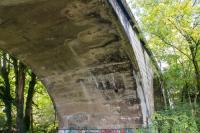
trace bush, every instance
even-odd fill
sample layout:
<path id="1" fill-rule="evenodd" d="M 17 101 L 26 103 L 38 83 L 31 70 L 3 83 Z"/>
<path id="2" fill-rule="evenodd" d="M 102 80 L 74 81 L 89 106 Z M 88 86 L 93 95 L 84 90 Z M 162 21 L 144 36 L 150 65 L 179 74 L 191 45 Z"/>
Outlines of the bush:
<path id="1" fill-rule="evenodd" d="M 190 115 L 186 112 L 179 111 L 173 110 L 164 110 L 166 111 L 161 111 L 154 113 L 153 118 L 153 126 L 157 129 L 159 133 L 199 133 L 196 123 L 195 118 Z"/>

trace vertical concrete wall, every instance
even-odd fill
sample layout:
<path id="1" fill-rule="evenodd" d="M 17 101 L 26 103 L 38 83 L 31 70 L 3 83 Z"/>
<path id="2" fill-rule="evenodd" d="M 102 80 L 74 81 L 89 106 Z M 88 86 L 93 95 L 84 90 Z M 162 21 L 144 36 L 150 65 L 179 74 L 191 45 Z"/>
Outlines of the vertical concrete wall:
<path id="1" fill-rule="evenodd" d="M 133 71 L 133 74 L 136 80 L 137 86 L 137 92 L 141 102 L 142 112 L 143 116 L 144 126 L 148 124 L 150 122 L 150 118 L 152 114 L 154 109 L 153 100 L 153 72 L 151 64 L 150 65 L 151 60 L 149 55 L 145 49 L 144 47 L 145 47 L 141 42 L 138 34 L 134 29 L 132 24 L 134 24 L 134 20 L 130 20 L 131 17 L 126 15 L 130 15 L 127 10 L 124 4 L 125 2 L 126 1 L 121 2 L 120 0 L 109 0 L 109 2 L 117 15 L 118 19 L 119 19 L 128 38 L 132 46 L 139 70 L 140 71 Z"/>

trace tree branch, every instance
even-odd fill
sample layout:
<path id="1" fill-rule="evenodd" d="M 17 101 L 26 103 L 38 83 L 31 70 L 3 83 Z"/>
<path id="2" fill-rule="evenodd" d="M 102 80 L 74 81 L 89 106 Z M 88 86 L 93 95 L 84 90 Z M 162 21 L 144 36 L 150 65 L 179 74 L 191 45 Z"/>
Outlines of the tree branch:
<path id="1" fill-rule="evenodd" d="M 163 36 L 158 35 L 154 33 L 153 35 L 154 35 L 160 39 L 161 41 L 170 46 L 174 48 L 178 51 L 184 55 L 190 60 L 192 60 L 190 56 L 185 53 L 177 47 L 173 45 L 162 37 Z"/>
<path id="2" fill-rule="evenodd" d="M 196 43 L 195 39 L 186 32 L 178 27 L 172 20 L 168 19 L 175 28 L 178 32 L 179 30 L 179 32 L 185 39 L 189 44 L 191 44 L 195 43 L 196 45 Z"/>

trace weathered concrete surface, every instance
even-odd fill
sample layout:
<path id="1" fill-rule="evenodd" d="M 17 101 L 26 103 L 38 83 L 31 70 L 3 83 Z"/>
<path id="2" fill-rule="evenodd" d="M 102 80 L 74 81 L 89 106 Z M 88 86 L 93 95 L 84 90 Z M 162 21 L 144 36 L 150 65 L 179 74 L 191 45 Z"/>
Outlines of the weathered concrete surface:
<path id="1" fill-rule="evenodd" d="M 149 50 L 145 48 L 145 44 L 144 40 L 141 39 L 140 30 L 137 28 L 138 26 L 134 18 L 132 13 L 129 8 L 128 4 L 124 1 L 118 0 L 117 1 L 109 0 L 116 13 L 117 14 L 120 21 L 131 44 L 134 52 L 135 58 L 137 62 L 138 67 L 139 71 L 133 71 L 133 76 L 135 77 L 137 86 L 137 90 L 138 96 L 141 102 L 140 104 L 141 106 L 143 117 L 143 121 L 145 125 L 149 124 L 151 121 L 150 122 L 150 117 L 152 114 L 154 110 L 153 93 L 153 73 L 152 69 L 151 58 L 150 59 L 151 54 Z M 125 14 L 123 10 L 127 10 L 125 12 Z M 122 8 L 124 7 L 125 9 Z"/>
<path id="2" fill-rule="evenodd" d="M 153 108 L 152 93 L 152 71 L 149 62 L 149 58 L 133 30 L 128 21 L 124 27 L 119 22 L 123 23 L 120 17 L 123 17 L 123 12 L 115 14 L 110 6 L 117 3 L 108 3 L 103 0 L 2 0 L 0 3 L 0 47 L 18 58 L 23 62 L 31 67 L 45 85 L 54 103 L 59 119 L 59 124 L 60 128 L 67 128 L 71 127 L 78 128 L 82 128 L 86 127 L 95 129 L 116 128 L 130 128 L 139 127 L 147 124 Z M 125 28 L 127 24 L 131 27 Z M 127 17 L 124 16 L 123 21 Z M 124 28 L 126 32 L 122 32 Z M 119 15 L 119 20 L 116 15 Z"/>

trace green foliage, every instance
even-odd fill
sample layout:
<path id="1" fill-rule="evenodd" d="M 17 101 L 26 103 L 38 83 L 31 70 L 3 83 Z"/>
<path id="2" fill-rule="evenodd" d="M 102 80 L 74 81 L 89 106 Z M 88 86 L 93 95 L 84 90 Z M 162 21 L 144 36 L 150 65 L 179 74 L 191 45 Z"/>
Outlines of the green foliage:
<path id="1" fill-rule="evenodd" d="M 165 83 L 165 89 L 176 89 L 179 94 L 186 84 L 190 86 L 188 89 L 196 91 L 200 82 L 200 78 L 198 76 L 200 73 L 199 69 L 200 61 L 200 20 L 199 22 L 200 14 L 200 6 L 193 6 L 191 0 L 181 0 L 183 1 L 175 0 L 149 0 L 135 1 L 133 0 L 134 4 L 136 4 L 138 8 L 138 12 L 141 22 L 141 26 L 143 30 L 147 37 L 148 46 L 153 52 L 157 61 L 161 64 L 162 71 Z M 167 63 L 168 67 L 163 68 L 162 65 Z"/>
<path id="2" fill-rule="evenodd" d="M 0 108 L 0 130 L 4 130 L 2 129 L 5 128 L 5 124 L 6 120 L 5 122 L 6 117 L 4 113 L 3 112 L 3 108 Z"/>
<path id="3" fill-rule="evenodd" d="M 142 28 L 142 30 L 146 36 L 149 47 L 153 53 L 160 67 L 163 86 L 165 93 L 163 92 L 167 99 L 169 106 L 169 110 L 162 111 L 155 113 L 153 123 L 156 128 L 159 128 L 161 133 L 186 133 L 184 132 L 194 133 L 198 132 L 197 127 L 200 129 L 200 106 L 200 100 L 199 96 L 200 92 L 200 5 L 192 3 L 192 0 L 139 0 L 130 0 L 135 9 L 136 14 L 135 15 L 139 17 L 140 23 L 139 23 Z"/>
<path id="4" fill-rule="evenodd" d="M 35 130 L 38 132 L 51 132 L 51 131 L 56 129 L 58 125 L 55 117 L 55 112 L 52 101 L 51 100 L 46 90 L 40 81 L 39 81 L 35 87 L 37 91 L 37 93 L 34 97 L 34 100 L 35 106 L 33 106 L 33 115 Z"/>
<path id="5" fill-rule="evenodd" d="M 190 113 L 190 115 L 186 112 L 182 111 L 179 109 L 177 110 L 170 110 L 160 111 L 154 114 L 153 117 L 153 125 L 156 129 L 162 133 L 167 133 L 171 132 L 172 133 L 198 133 L 198 129 L 196 124 L 195 119 Z"/>
<path id="6" fill-rule="evenodd" d="M 32 120 L 33 122 L 31 128 L 29 132 L 31 133 L 32 131 L 37 133 L 42 132 L 40 133 L 47 132 L 55 132 L 57 127 L 58 127 L 56 118 L 55 117 L 55 112 L 52 101 L 48 94 L 46 89 L 43 85 L 38 79 L 37 81 L 34 90 L 35 92 L 33 96 L 32 109 Z M 16 131 L 16 117 L 17 113 L 16 106 L 16 100 L 15 102 L 16 96 L 16 83 L 15 85 L 16 77 L 14 67 L 14 60 L 8 55 L 6 55 L 6 69 L 10 71 L 8 71 L 9 75 L 8 74 L 10 89 L 11 96 L 12 98 L 12 102 L 11 100 L 8 102 L 12 103 L 12 129 L 10 130 Z M 5 108 L 5 104 L 3 100 L 5 94 L 5 90 L 3 90 L 5 87 L 4 77 L 2 75 L 2 61 L 3 59 L 0 50 L 0 63 L 1 61 L 0 70 L 0 98 L 0 132 L 11 132 L 7 130 L 8 128 L 6 125 L 6 120 L 7 120 Z M 31 80 L 31 75 L 32 71 L 28 68 L 26 70 L 26 75 L 24 93 L 24 100 L 25 98 L 24 105 L 26 102 L 29 88 L 29 84 Z"/>
<path id="7" fill-rule="evenodd" d="M 180 89 L 184 87 L 185 83 L 194 84 L 191 88 L 195 89 L 195 84 L 197 84 L 196 73 L 200 73 L 198 69 L 197 71 L 194 66 L 193 60 L 197 61 L 197 65 L 199 68 L 200 62 L 200 18 L 200 6 L 193 6 L 191 0 L 181 0 L 183 1 L 175 0 L 150 0 L 146 1 L 146 0 L 139 1 L 133 0 L 134 4 L 136 4 L 138 8 L 138 15 L 141 21 L 141 26 L 144 32 L 147 36 L 148 45 L 153 52 L 157 61 L 162 64 L 164 63 L 169 65 L 169 67 L 165 68 L 165 71 L 163 71 L 166 83 L 166 88 L 170 89 L 175 87 Z M 191 54 L 195 53 L 194 58 Z"/>

